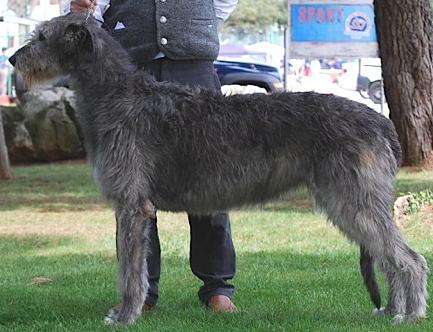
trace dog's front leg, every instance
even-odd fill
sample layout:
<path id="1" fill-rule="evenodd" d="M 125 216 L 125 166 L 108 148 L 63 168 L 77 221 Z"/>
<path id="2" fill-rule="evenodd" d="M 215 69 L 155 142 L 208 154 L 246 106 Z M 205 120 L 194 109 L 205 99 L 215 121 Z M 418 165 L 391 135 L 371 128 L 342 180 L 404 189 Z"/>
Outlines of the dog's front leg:
<path id="1" fill-rule="evenodd" d="M 122 299 L 122 304 L 110 310 L 106 318 L 106 323 L 111 324 L 121 323 L 126 324 L 134 322 L 140 314 L 147 294 L 148 286 L 148 276 L 146 260 L 147 252 L 147 237 L 146 226 L 153 214 L 147 209 L 149 202 L 138 207 L 122 206 L 116 209 L 117 229 L 118 279 L 119 289 Z"/>

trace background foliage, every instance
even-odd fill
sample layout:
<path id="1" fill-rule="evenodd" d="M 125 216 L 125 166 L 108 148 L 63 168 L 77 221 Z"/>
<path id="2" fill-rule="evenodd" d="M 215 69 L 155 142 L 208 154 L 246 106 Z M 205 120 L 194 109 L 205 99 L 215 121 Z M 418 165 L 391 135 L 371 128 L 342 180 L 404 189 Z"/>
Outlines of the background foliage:
<path id="1" fill-rule="evenodd" d="M 276 24 L 281 25 L 287 24 L 287 12 L 288 14 L 287 0 L 240 0 L 237 7 L 225 24 L 226 27 L 247 30 L 260 30 L 265 29 L 270 25 Z"/>

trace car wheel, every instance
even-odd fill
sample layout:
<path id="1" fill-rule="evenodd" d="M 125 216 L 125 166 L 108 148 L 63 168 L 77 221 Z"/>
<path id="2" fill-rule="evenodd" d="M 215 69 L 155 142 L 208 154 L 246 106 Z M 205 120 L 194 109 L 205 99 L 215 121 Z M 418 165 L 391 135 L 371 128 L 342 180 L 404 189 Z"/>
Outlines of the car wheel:
<path id="1" fill-rule="evenodd" d="M 382 99 L 382 95 L 383 93 L 381 83 L 380 81 L 375 81 L 371 83 L 369 87 L 368 94 L 371 100 L 376 104 L 380 104 Z"/>
<path id="2" fill-rule="evenodd" d="M 368 91 L 364 90 L 358 90 L 358 91 L 362 98 L 367 99 L 369 99 L 370 98 L 369 93 Z"/>

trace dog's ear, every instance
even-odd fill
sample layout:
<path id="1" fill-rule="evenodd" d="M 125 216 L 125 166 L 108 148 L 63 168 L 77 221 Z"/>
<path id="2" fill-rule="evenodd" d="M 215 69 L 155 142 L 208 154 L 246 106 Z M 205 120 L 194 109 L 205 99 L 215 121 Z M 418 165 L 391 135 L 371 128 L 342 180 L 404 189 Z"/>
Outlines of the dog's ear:
<path id="1" fill-rule="evenodd" d="M 80 49 L 81 51 L 84 49 L 89 51 L 93 50 L 91 34 L 85 25 L 81 24 L 71 23 L 66 27 L 65 34 L 66 46 L 68 50 L 72 51 Z"/>

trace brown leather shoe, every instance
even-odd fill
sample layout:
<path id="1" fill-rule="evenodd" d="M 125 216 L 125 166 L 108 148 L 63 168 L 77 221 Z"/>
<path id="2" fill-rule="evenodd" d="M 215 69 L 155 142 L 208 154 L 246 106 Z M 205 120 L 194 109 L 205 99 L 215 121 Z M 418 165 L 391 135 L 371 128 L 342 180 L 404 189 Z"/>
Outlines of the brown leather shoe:
<path id="1" fill-rule="evenodd" d="M 233 303 L 230 298 L 224 295 L 215 295 L 211 297 L 210 297 L 208 301 L 206 301 L 206 304 L 207 308 L 215 312 L 219 312 L 230 313 L 236 312 L 237 310 L 236 306 Z"/>

